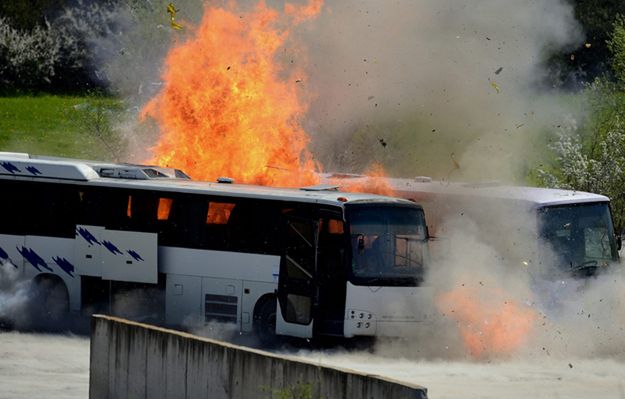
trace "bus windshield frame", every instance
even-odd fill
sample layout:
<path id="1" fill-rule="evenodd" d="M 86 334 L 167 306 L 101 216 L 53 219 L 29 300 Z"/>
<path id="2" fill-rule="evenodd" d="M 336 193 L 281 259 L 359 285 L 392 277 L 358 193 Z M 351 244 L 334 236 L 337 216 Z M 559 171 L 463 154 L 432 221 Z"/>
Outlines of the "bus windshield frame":
<path id="1" fill-rule="evenodd" d="M 603 267 L 618 261 L 618 251 L 609 202 L 589 202 L 581 203 L 547 206 L 538 209 L 538 222 L 540 239 L 547 248 L 553 252 L 559 270 L 566 272 L 575 272 Z"/>
<path id="2" fill-rule="evenodd" d="M 423 281 L 426 267 L 429 260 L 427 229 L 423 210 L 419 205 L 375 204 L 350 204 L 345 206 L 345 211 L 350 241 L 349 250 L 349 281 L 355 285 L 372 286 L 419 286 Z"/>

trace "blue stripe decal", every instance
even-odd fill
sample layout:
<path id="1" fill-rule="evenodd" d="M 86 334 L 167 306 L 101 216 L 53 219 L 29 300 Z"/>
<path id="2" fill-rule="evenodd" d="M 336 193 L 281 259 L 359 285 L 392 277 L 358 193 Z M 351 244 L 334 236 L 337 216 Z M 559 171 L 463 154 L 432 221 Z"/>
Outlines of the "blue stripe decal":
<path id="1" fill-rule="evenodd" d="M 1 162 L 0 165 L 1 166 L 7 171 L 12 174 L 14 174 L 17 172 L 21 172 L 21 171 L 18 167 L 13 164 L 9 162 Z"/>
<path id="2" fill-rule="evenodd" d="M 78 228 L 77 229 L 77 233 L 81 236 L 91 245 L 95 244 L 100 245 L 102 245 L 101 244 L 91 232 L 84 228 L 80 227 Z"/>
<path id="3" fill-rule="evenodd" d="M 75 271 L 75 267 L 66 259 L 65 258 L 55 257 L 53 259 L 58 266 L 65 272 L 70 276 L 73 278 L 74 277 L 73 272 Z"/>
<path id="4" fill-rule="evenodd" d="M 50 272 L 54 271 L 48 267 L 46 263 L 34 250 L 26 248 L 22 246 L 22 250 L 18 247 L 15 247 L 21 255 L 32 265 L 39 271 L 41 271 L 40 267 L 42 267 Z"/>
<path id="5" fill-rule="evenodd" d="M 3 250 L 4 249 L 0 247 L 0 264 L 10 263 L 11 264 L 16 268 L 18 268 L 18 267 L 10 258 L 7 252 Z"/>
<path id="6" fill-rule="evenodd" d="M 144 260 L 138 253 L 133 250 L 128 250 L 127 253 L 131 256 L 137 261 L 144 261 Z"/>
<path id="7" fill-rule="evenodd" d="M 29 166 L 25 168 L 27 169 L 26 170 L 31 173 L 31 174 L 35 176 L 40 175 L 43 173 L 37 169 L 37 168 L 33 166 Z"/>
<path id="8" fill-rule="evenodd" d="M 118 255 L 123 255 L 123 254 L 115 245 L 108 241 L 104 240 L 102 243 L 103 246 L 113 254 L 115 255 L 120 254 Z"/>

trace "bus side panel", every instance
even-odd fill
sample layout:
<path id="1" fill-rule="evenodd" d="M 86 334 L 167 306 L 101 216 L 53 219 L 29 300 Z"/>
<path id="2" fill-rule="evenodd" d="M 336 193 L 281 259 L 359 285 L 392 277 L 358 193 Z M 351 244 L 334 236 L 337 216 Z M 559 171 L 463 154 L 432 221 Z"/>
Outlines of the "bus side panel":
<path id="1" fill-rule="evenodd" d="M 166 284 L 166 323 L 169 325 L 181 326 L 186 325 L 196 325 L 200 323 L 202 311 L 202 304 L 201 300 L 202 294 L 202 280 L 196 276 L 192 276 L 172 274 L 168 274 Z"/>
<path id="2" fill-rule="evenodd" d="M 242 331 L 252 331 L 253 311 L 259 298 L 267 294 L 273 294 L 277 286 L 280 256 L 171 247 L 159 247 L 159 271 L 167 275 L 167 324 L 175 324 L 204 323 L 207 318 L 211 319 L 212 312 L 206 312 L 208 303 L 209 310 L 221 307 L 231 311 L 233 306 L 227 306 L 237 297 L 237 319 Z"/>
<path id="3" fill-rule="evenodd" d="M 155 284 L 158 282 L 158 250 L 157 243 L 158 235 L 154 233 L 145 233 L 130 231 L 104 230 L 102 233 L 102 259 L 103 263 L 102 278 L 108 280 L 148 283 Z"/>
<path id="4" fill-rule="evenodd" d="M 74 256 L 79 275 L 88 276 L 101 277 L 102 273 L 102 246 L 104 227 L 98 226 L 76 225 L 76 236 L 74 248 Z"/>
<path id="5" fill-rule="evenodd" d="M 24 245 L 24 236 L 10 235 L 6 235 L 0 234 L 0 264 L 4 263 L 9 262 L 18 268 L 21 274 L 23 274 L 23 257 L 19 251 Z"/>
<path id="6" fill-rule="evenodd" d="M 280 256 L 209 250 L 205 250 L 170 247 L 159 247 L 159 269 L 160 273 L 190 275 L 219 278 L 269 282 L 277 282 L 280 259 Z"/>
<path id="7" fill-rule="evenodd" d="M 80 311 L 81 303 L 81 288 L 80 279 L 77 275 L 77 272 L 73 255 L 74 239 L 37 236 L 25 236 L 24 244 L 20 251 L 24 259 L 24 276 L 30 279 L 42 273 L 54 274 L 59 276 L 65 284 L 68 290 L 70 311 Z"/>

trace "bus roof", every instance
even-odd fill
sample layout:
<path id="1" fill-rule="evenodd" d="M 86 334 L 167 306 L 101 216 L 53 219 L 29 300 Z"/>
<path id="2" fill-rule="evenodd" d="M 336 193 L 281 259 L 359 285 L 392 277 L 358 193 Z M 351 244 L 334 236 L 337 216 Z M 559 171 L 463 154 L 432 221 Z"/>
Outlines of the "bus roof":
<path id="1" fill-rule="evenodd" d="M 530 204 L 534 207 L 540 207 L 554 205 L 561 205 L 592 202 L 609 202 L 609 198 L 605 196 L 586 192 L 558 189 L 539 188 L 535 187 L 502 185 L 496 182 L 476 183 L 466 183 L 439 181 L 435 181 L 427 177 L 418 177 L 413 179 L 405 178 L 386 178 L 397 195 L 403 198 L 410 198 L 418 201 L 429 195 L 445 195 L 464 196 L 478 198 L 493 198 L 522 201 Z M 354 174 L 323 174 L 324 181 L 338 182 L 342 179 L 355 181 L 367 179 L 367 176 Z"/>
<path id="2" fill-rule="evenodd" d="M 392 187 L 404 198 L 413 193 L 453 195 L 504 199 L 521 201 L 530 203 L 537 207 L 592 202 L 608 202 L 609 198 L 605 196 L 586 192 L 560 189 L 539 188 L 535 187 L 501 185 L 497 183 L 455 183 L 439 181 L 419 181 L 412 179 L 389 178 Z"/>
<path id="3" fill-rule="evenodd" d="M 299 188 L 279 188 L 241 184 L 232 184 L 230 179 L 219 179 L 224 182 L 209 182 L 193 181 L 181 170 L 143 165 L 110 163 L 64 158 L 33 156 L 28 154 L 0 152 L 0 179 L 24 179 L 40 181 L 75 182 L 86 185 L 146 189 L 160 191 L 206 194 L 244 198 L 261 198 L 274 200 L 319 203 L 343 207 L 345 203 L 360 203 L 369 202 L 416 206 L 413 202 L 407 200 L 364 193 L 341 192 L 336 190 L 336 186 L 324 185 Z"/>

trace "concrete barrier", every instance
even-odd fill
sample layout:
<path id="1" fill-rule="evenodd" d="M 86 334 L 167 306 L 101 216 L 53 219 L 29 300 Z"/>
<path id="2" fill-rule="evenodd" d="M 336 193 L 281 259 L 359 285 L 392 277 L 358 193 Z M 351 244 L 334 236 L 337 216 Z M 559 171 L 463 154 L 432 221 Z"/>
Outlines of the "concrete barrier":
<path id="1" fill-rule="evenodd" d="M 92 320 L 89 395 L 91 399 L 120 398 L 170 398 L 329 398 L 427 398 L 427 390 L 423 387 L 395 382 L 389 379 L 348 370 L 326 367 L 299 359 L 242 347 L 185 333 L 106 316 L 94 316 Z"/>

